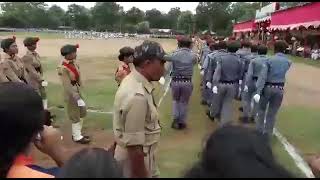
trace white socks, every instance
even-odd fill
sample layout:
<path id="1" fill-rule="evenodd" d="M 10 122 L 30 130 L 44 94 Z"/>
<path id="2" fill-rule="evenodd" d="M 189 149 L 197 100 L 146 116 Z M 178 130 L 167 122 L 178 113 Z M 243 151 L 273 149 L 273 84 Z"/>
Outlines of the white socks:
<path id="1" fill-rule="evenodd" d="M 43 101 L 43 107 L 46 111 L 48 108 L 48 101 L 49 100 L 45 99 L 41 101 Z"/>
<path id="2" fill-rule="evenodd" d="M 77 123 L 72 123 L 72 133 L 73 139 L 74 141 L 78 141 L 82 139 L 83 137 L 81 134 L 82 125 L 81 121 Z"/>

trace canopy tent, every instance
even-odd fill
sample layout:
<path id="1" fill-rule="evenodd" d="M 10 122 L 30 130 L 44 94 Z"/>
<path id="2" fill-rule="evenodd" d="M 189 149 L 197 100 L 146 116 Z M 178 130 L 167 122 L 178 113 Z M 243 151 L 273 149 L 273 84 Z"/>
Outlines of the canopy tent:
<path id="1" fill-rule="evenodd" d="M 212 31 L 206 30 L 205 29 L 202 33 L 202 34 L 206 34 L 215 35 L 216 33 Z"/>
<path id="2" fill-rule="evenodd" d="M 243 22 L 235 24 L 234 24 L 233 28 L 233 32 L 235 33 L 240 32 L 250 32 L 256 30 L 256 23 L 255 25 L 254 20 L 250 20 L 248 21 Z"/>
<path id="3" fill-rule="evenodd" d="M 313 3 L 308 3 L 302 6 L 298 6 L 291 8 L 278 11 L 275 12 L 271 14 L 271 20 L 270 29 L 273 30 L 285 30 L 290 29 L 290 30 L 301 27 L 302 26 L 306 28 L 308 28 L 311 26 L 315 28 L 320 27 L 320 2 L 311 2 Z"/>

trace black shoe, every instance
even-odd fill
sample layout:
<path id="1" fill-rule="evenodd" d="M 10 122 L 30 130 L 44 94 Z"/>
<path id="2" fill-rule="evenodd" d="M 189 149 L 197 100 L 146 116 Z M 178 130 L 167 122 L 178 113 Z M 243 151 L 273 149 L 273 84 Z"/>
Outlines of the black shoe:
<path id="1" fill-rule="evenodd" d="M 89 139 L 90 139 L 90 136 L 84 135 L 83 136 L 84 138 Z"/>
<path id="2" fill-rule="evenodd" d="M 239 111 L 242 112 L 243 112 L 243 107 L 239 107 Z"/>
<path id="3" fill-rule="evenodd" d="M 84 137 L 83 138 L 77 141 L 73 140 L 75 143 L 84 144 L 89 144 L 91 140 Z"/>
<path id="4" fill-rule="evenodd" d="M 171 128 L 176 129 L 176 130 L 180 129 L 180 127 L 178 123 L 174 121 L 171 126 Z"/>
<path id="5" fill-rule="evenodd" d="M 211 121 L 214 121 L 214 116 L 213 118 L 210 114 L 210 112 L 209 109 L 206 113 L 206 114 Z"/>
<path id="6" fill-rule="evenodd" d="M 182 129 L 180 130 L 185 129 L 187 128 L 187 125 L 183 123 L 179 123 L 178 126 L 179 124 L 179 129 Z"/>
<path id="7" fill-rule="evenodd" d="M 201 105 L 207 105 L 206 101 L 202 100 L 201 103 Z"/>
<path id="8" fill-rule="evenodd" d="M 249 123 L 249 118 L 247 117 L 241 117 L 239 118 L 240 122 L 245 123 Z"/>
<path id="9" fill-rule="evenodd" d="M 255 118 L 251 117 L 249 119 L 250 123 L 255 123 Z"/>

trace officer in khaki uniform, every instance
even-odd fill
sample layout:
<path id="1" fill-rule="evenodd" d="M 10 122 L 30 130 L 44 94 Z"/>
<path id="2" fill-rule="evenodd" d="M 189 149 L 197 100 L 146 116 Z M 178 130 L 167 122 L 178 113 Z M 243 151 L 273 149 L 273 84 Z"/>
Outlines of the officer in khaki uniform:
<path id="1" fill-rule="evenodd" d="M 22 61 L 17 55 L 18 53 L 18 49 L 17 45 L 15 41 L 16 39 L 14 35 L 13 38 L 8 38 L 1 41 L 1 47 L 5 53 L 2 58 L 3 58 L 2 63 L 1 65 L 3 69 L 3 73 L 7 80 L 13 82 L 22 82 L 28 84 L 29 84 L 29 80 L 28 75 L 26 72 L 26 70 Z"/>
<path id="2" fill-rule="evenodd" d="M 42 97 L 44 109 L 48 109 L 47 100 L 45 89 L 48 83 L 43 79 L 43 69 L 41 63 L 39 54 L 35 51 L 37 47 L 37 43 L 40 39 L 37 37 L 27 37 L 23 42 L 25 46 L 27 49 L 26 55 L 23 56 L 22 59 L 23 62 L 30 79 L 30 84 L 39 94 Z"/>
<path id="3" fill-rule="evenodd" d="M 81 91 L 81 87 L 82 85 L 81 80 L 81 76 L 78 65 L 75 61 L 77 56 L 76 52 L 77 52 L 78 45 L 69 45 L 69 44 L 62 47 L 60 51 L 61 51 L 61 55 L 65 57 L 60 67 L 58 67 L 58 74 L 60 77 L 64 90 L 64 98 L 66 103 L 67 109 L 68 118 L 72 121 L 72 139 L 77 143 L 83 144 L 87 144 L 90 142 L 90 138 L 87 136 L 83 136 L 81 131 L 82 129 L 83 120 L 80 118 L 84 118 L 86 115 L 86 105 L 82 98 Z"/>
<path id="4" fill-rule="evenodd" d="M 3 62 L 0 56 L 0 83 L 4 82 L 8 82 L 9 81 L 5 75 L 4 76 L 4 71 Z"/>
<path id="5" fill-rule="evenodd" d="M 165 60 L 164 56 L 165 52 L 159 43 L 150 41 L 148 41 L 135 48 L 134 57 L 134 62 L 135 68 L 122 82 L 115 96 L 114 107 L 113 128 L 116 144 L 114 157 L 123 168 L 123 172 L 126 177 L 159 177 L 159 172 L 157 166 L 156 153 L 160 138 L 161 127 L 160 126 L 159 117 L 156 102 L 155 104 L 153 93 L 155 89 L 151 81 L 159 81 L 162 75 L 163 77 Z"/>

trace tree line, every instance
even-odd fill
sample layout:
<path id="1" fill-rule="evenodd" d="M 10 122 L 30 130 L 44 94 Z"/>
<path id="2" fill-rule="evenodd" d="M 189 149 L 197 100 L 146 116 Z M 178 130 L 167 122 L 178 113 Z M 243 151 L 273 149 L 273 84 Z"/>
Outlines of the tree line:
<path id="1" fill-rule="evenodd" d="M 232 31 L 232 27 L 233 23 L 251 19 L 255 17 L 255 13 L 257 9 L 270 3 L 271 2 L 255 2 L 251 3 L 243 2 L 200 2 L 196 9 L 196 15 L 189 11 L 181 11 L 179 7 L 171 8 L 168 13 L 163 13 L 155 8 L 144 12 L 138 8 L 134 7 L 125 12 L 123 7 L 115 2 L 97 2 L 94 7 L 89 9 L 83 6 L 75 4 L 69 5 L 67 11 L 56 5 L 49 7 L 45 2 L 5 2 L 1 4 L 0 27 L 25 28 L 45 28 L 56 29 L 60 26 L 69 26 L 75 29 L 82 30 L 108 31 L 115 32 L 142 33 L 146 33 L 150 32 L 150 28 L 173 29 L 188 34 L 208 30 L 215 32 L 219 35 L 230 35 Z M 281 2 L 281 6 L 289 7 L 301 4 L 303 2 Z"/>

